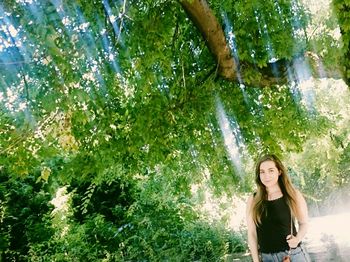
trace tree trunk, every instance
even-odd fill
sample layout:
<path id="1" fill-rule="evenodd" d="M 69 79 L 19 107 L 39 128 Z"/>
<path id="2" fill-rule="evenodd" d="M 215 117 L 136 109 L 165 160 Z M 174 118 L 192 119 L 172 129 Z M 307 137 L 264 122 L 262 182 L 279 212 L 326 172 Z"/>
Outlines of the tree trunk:
<path id="1" fill-rule="evenodd" d="M 180 0 L 181 5 L 191 20 L 201 33 L 205 41 L 207 46 L 217 61 L 218 75 L 230 81 L 234 81 L 245 85 L 262 87 L 269 86 L 286 84 L 292 81 L 299 81 L 300 77 L 310 77 L 311 74 L 320 77 L 321 67 L 322 64 L 318 56 L 308 52 L 303 56 L 295 58 L 289 61 L 285 59 L 278 60 L 272 63 L 268 63 L 267 66 L 259 69 L 252 64 L 239 62 L 239 67 L 232 55 L 231 50 L 226 40 L 224 32 L 219 22 L 205 0 Z M 339 72 L 326 72 L 328 77 L 341 78 Z M 304 66 L 307 66 L 310 72 L 308 76 L 299 69 Z M 248 70 L 251 76 L 253 70 L 254 79 L 249 79 L 246 75 Z"/>
<path id="2" fill-rule="evenodd" d="M 214 56 L 218 64 L 218 73 L 223 77 L 227 79 L 235 79 L 236 75 L 237 75 L 236 70 L 237 67 L 231 53 L 231 51 L 226 41 L 225 35 L 217 19 L 214 15 L 212 11 L 205 0 L 184 0 L 180 2 L 189 17 L 195 25 L 199 30 L 204 38 L 209 49 Z"/>

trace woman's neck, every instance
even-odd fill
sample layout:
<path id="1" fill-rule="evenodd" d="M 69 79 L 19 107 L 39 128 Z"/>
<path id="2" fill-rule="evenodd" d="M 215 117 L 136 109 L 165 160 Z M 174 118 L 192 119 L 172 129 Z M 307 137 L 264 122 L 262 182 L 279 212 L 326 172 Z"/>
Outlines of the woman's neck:
<path id="1" fill-rule="evenodd" d="M 279 198 L 283 196 L 281 189 L 277 186 L 272 188 L 267 188 L 267 196 L 268 200 L 274 200 Z"/>
<path id="2" fill-rule="evenodd" d="M 281 190 L 279 186 L 278 185 L 274 185 L 276 186 L 266 188 L 267 193 L 270 194 L 278 192 L 281 192 Z"/>

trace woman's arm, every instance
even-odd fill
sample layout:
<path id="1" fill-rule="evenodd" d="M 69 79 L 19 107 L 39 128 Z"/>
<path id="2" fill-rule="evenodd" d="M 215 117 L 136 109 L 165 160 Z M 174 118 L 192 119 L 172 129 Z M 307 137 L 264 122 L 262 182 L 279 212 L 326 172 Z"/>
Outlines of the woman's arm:
<path id="1" fill-rule="evenodd" d="M 250 196 L 247 202 L 246 215 L 246 220 L 248 231 L 248 244 L 251 254 L 253 261 L 254 262 L 259 262 L 258 245 L 257 237 L 256 226 L 253 219 L 252 214 L 253 196 Z"/>
<path id="2" fill-rule="evenodd" d="M 295 248 L 302 240 L 306 234 L 308 229 L 308 210 L 306 202 L 302 194 L 297 190 L 296 198 L 297 206 L 297 212 L 296 217 L 298 222 L 299 228 L 298 232 L 296 236 L 291 238 L 289 235 L 289 240 L 287 241 L 290 247 Z"/>

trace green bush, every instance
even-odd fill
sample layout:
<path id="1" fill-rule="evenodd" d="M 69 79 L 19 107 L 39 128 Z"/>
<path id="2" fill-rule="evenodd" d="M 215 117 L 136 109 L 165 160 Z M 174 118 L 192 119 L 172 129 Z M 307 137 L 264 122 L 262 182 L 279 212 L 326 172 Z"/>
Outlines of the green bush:
<path id="1" fill-rule="evenodd" d="M 69 223 L 69 229 L 64 237 L 52 238 L 47 245 L 37 245 L 31 249 L 31 256 L 27 258 L 33 261 L 223 261 L 226 256 L 234 252 L 240 252 L 245 250 L 245 240 L 241 234 L 229 231 L 221 225 L 211 225 L 204 221 L 199 220 L 190 205 L 181 205 L 174 201 L 167 201 L 161 202 L 156 198 L 144 198 L 134 202 L 125 216 L 128 220 L 121 226 L 117 226 L 118 222 L 108 221 L 102 214 L 92 213 L 85 217 L 84 223 L 72 218 Z M 100 206 L 97 210 L 101 210 Z"/>

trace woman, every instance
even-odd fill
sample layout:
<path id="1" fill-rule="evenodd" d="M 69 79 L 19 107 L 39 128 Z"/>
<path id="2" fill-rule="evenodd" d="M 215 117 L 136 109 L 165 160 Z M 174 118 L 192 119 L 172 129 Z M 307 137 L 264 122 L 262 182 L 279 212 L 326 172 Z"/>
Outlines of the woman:
<path id="1" fill-rule="evenodd" d="M 247 212 L 248 242 L 252 257 L 254 262 L 282 261 L 285 256 L 290 255 L 292 262 L 298 262 L 311 261 L 307 253 L 301 242 L 307 231 L 308 223 L 308 212 L 306 203 L 304 198 L 298 190 L 294 188 L 281 161 L 274 155 L 265 155 L 256 163 L 256 176 L 257 192 L 250 196 L 247 202 Z M 296 218 L 299 228 L 298 233 L 294 224 Z"/>

